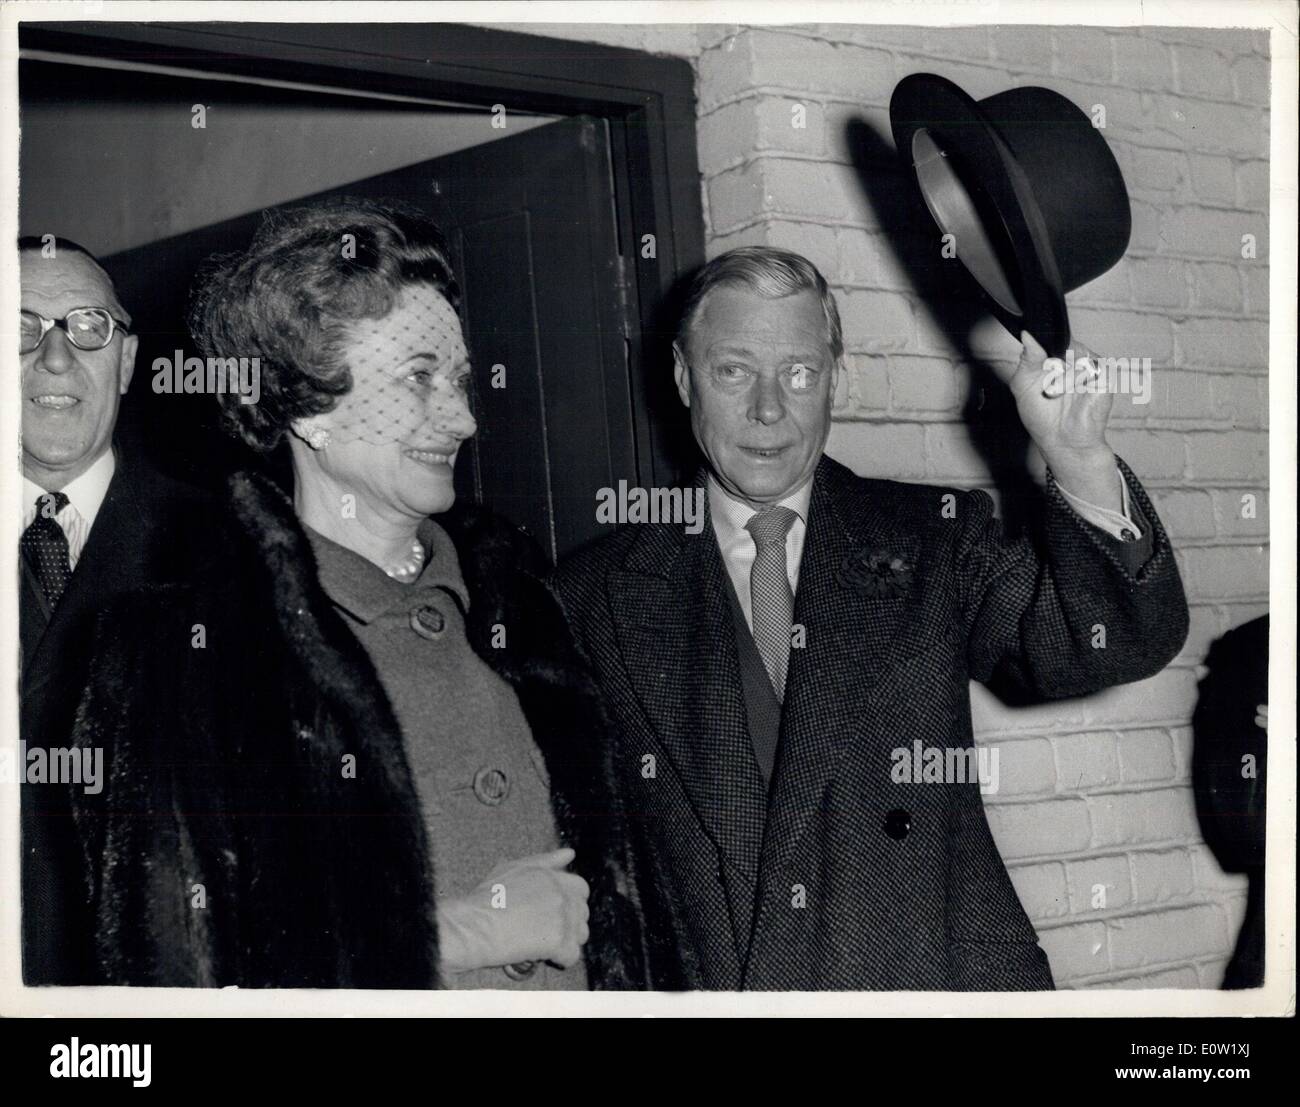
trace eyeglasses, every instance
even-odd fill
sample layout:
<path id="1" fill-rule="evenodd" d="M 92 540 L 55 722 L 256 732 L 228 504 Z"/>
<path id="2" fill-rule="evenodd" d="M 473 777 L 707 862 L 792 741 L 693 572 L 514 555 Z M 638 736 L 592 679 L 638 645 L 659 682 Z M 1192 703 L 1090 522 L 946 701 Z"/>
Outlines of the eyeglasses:
<path id="1" fill-rule="evenodd" d="M 62 319 L 50 319 L 28 310 L 21 310 L 20 339 L 20 354 L 30 353 L 37 349 L 48 332 L 55 327 L 63 329 L 72 345 L 80 350 L 93 351 L 107 347 L 118 330 L 128 334 L 128 325 L 112 316 L 106 309 L 96 307 L 74 308 Z"/>

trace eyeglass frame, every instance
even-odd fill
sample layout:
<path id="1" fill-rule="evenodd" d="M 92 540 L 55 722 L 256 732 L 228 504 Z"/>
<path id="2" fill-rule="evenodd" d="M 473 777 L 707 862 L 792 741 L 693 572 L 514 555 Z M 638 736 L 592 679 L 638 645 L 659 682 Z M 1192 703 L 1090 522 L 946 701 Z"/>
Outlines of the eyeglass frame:
<path id="1" fill-rule="evenodd" d="M 116 318 L 109 309 L 98 305 L 88 305 L 71 309 L 60 319 L 47 318 L 32 309 L 20 308 L 20 315 L 30 315 L 36 317 L 41 323 L 41 334 L 30 350 L 21 350 L 21 335 L 20 331 L 20 356 L 37 351 L 50 331 L 56 328 L 63 330 L 71 346 L 83 352 L 96 352 L 107 348 L 119 331 L 124 335 L 130 335 L 129 324 Z M 101 312 L 107 316 L 110 322 L 109 333 L 101 346 L 86 347 L 76 344 L 67 326 L 68 316 L 87 311 Z"/>

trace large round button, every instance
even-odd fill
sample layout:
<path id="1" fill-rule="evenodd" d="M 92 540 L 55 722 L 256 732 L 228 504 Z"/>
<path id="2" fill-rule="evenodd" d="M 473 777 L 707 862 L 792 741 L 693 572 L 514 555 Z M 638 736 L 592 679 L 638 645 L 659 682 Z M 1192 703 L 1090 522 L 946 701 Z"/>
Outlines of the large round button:
<path id="1" fill-rule="evenodd" d="M 538 966 L 538 961 L 527 961 L 503 966 L 503 971 L 508 978 L 515 981 L 521 981 L 529 978 L 534 974 Z"/>
<path id="2" fill-rule="evenodd" d="M 410 616 L 410 625 L 412 630 L 425 639 L 434 639 L 442 632 L 445 626 L 445 617 L 437 608 L 430 605 L 422 605 L 412 609 Z"/>
<path id="3" fill-rule="evenodd" d="M 912 828 L 912 818 L 911 813 L 903 809 L 895 809 L 887 814 L 884 823 L 884 831 L 895 840 L 900 841 L 906 837 Z"/>
<path id="4" fill-rule="evenodd" d="M 473 781 L 473 789 L 476 796 L 484 805 L 493 806 L 500 805 L 510 793 L 510 781 L 505 772 L 495 768 L 483 768 L 476 772 Z"/>

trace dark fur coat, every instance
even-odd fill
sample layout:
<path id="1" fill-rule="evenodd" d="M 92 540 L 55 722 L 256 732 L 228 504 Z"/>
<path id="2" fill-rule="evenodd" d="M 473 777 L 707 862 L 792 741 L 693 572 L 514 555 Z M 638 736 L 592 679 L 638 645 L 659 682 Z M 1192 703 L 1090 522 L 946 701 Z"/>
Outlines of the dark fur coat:
<path id="1" fill-rule="evenodd" d="M 312 550 L 284 494 L 261 475 L 239 474 L 230 481 L 232 522 L 211 572 L 182 585 L 142 588 L 100 620 L 91 681 L 77 715 L 76 744 L 104 748 L 106 785 L 98 796 L 73 789 L 74 814 L 85 853 L 86 890 L 95 918 L 96 983 L 181 986 L 426 988 L 438 986 L 435 887 L 430 848 L 396 719 L 368 656 L 333 608 L 318 581 Z M 591 887 L 591 938 L 586 947 L 589 982 L 596 988 L 644 988 L 644 953 L 598 695 L 574 648 L 560 609 L 543 582 L 545 564 L 527 537 L 482 509 L 458 508 L 438 519 L 455 544 L 471 601 L 466 630 L 473 649 L 514 688 L 551 777 L 557 828 Z M 491 649 L 489 642 L 493 623 L 508 626 L 507 649 Z M 355 778 L 341 771 L 347 754 L 355 756 Z"/>

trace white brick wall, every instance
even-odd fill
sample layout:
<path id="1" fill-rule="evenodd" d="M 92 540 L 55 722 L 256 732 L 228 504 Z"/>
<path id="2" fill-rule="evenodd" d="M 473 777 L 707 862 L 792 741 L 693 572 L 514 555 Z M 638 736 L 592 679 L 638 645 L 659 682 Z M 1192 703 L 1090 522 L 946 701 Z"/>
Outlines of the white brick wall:
<path id="1" fill-rule="evenodd" d="M 1217 987 L 1241 918 L 1245 883 L 1222 873 L 1200 838 L 1190 787 L 1190 727 L 1199 664 L 1213 638 L 1267 610 L 1268 42 L 1265 33 L 1234 30 L 1003 27 L 933 28 L 809 25 L 783 28 L 707 26 L 653 30 L 584 27 L 577 36 L 691 57 L 697 70 L 700 161 L 710 257 L 736 245 L 766 241 L 811 256 L 838 292 L 850 365 L 837 398 L 830 452 L 860 473 L 990 487 L 993 480 L 963 421 L 970 379 L 949 335 L 938 332 L 884 239 L 846 148 L 845 123 L 859 118 L 891 144 L 886 106 L 898 79 L 917 71 L 939 71 L 978 99 L 1016 84 L 1042 84 L 1085 107 L 1106 106 L 1106 135 L 1125 174 L 1133 203 L 1134 231 L 1128 255 L 1111 273 L 1069 297 L 1075 334 L 1098 352 L 1152 357 L 1155 371 L 1152 401 L 1146 407 L 1118 398 L 1110 441 L 1145 481 L 1174 539 L 1192 607 L 1190 640 L 1175 664 L 1153 679 L 1074 702 L 1010 711 L 978 686 L 972 696 L 978 741 L 999 744 L 1003 788 L 986 801 L 993 832 L 1062 987 Z M 975 342 L 983 356 L 1014 359 L 1018 346 L 994 327 Z M 1257 259 L 1241 258 L 1245 234 L 1256 237 Z M 806 108 L 806 128 L 791 127 L 793 106 Z M 1256 518 L 1241 516 L 1246 493 L 1256 497 Z"/>

